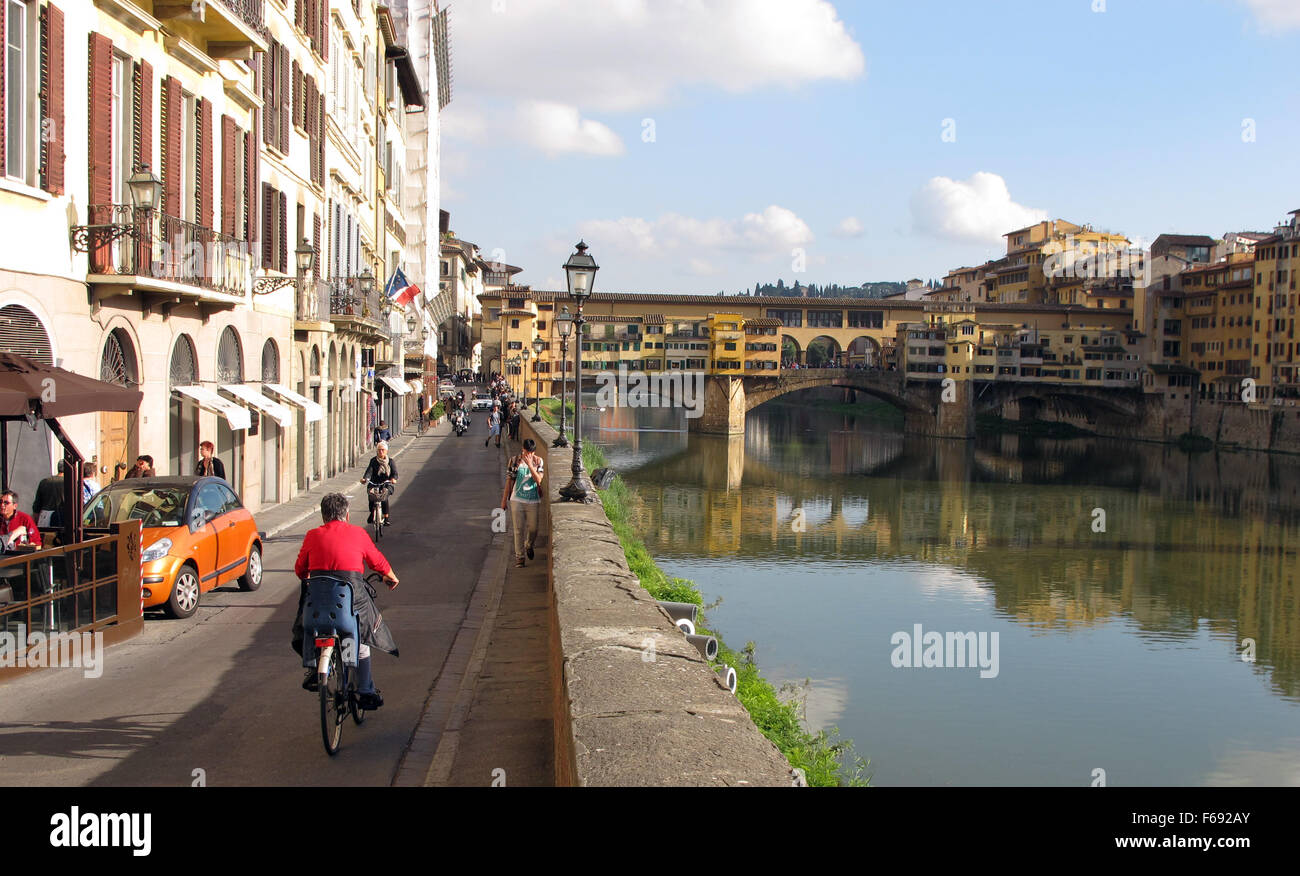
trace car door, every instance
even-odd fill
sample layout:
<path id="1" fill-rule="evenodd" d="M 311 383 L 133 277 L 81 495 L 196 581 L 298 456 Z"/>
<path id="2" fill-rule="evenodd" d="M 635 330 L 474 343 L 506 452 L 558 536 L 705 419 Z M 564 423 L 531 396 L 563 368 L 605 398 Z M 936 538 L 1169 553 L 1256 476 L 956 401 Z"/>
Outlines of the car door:
<path id="1" fill-rule="evenodd" d="M 219 512 L 220 506 L 209 504 L 216 499 L 216 495 L 199 490 L 194 493 L 190 506 L 188 521 L 190 533 L 189 537 L 190 547 L 188 554 L 197 567 L 201 592 L 209 590 L 216 585 L 216 573 L 218 557 L 216 531 L 213 521 Z"/>
<path id="2" fill-rule="evenodd" d="M 202 571 L 202 589 L 206 591 L 230 579 L 231 565 L 237 561 L 233 548 L 234 540 L 226 531 L 234 524 L 233 516 L 225 511 L 226 498 L 219 483 L 214 480 L 201 485 L 198 491 L 197 504 L 208 519 L 211 530 L 210 539 L 213 543 L 213 567 Z"/>
<path id="3" fill-rule="evenodd" d="M 235 492 L 227 484 L 215 484 L 222 498 L 221 515 L 218 519 L 217 531 L 221 573 L 220 578 L 222 582 L 235 579 L 246 571 L 246 565 L 248 550 L 251 540 L 252 516 L 243 506 Z"/>

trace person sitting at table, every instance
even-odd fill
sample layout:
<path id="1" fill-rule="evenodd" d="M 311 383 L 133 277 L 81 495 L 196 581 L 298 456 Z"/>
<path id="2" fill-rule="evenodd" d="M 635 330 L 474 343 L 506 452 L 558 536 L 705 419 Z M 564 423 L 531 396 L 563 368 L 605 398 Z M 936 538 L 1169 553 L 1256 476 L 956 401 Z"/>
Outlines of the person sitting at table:
<path id="1" fill-rule="evenodd" d="M 4 548 L 9 551 L 15 544 L 29 543 L 37 547 L 41 547 L 41 534 L 33 518 L 18 508 L 19 495 L 10 489 L 0 493 L 0 536 L 4 537 Z M 17 533 L 20 527 L 25 531 L 21 534 Z"/>
<path id="2" fill-rule="evenodd" d="M 199 444 L 201 457 L 196 466 L 195 474 L 199 476 L 213 476 L 224 479 L 226 478 L 223 460 L 214 457 L 214 443 L 205 440 Z"/>

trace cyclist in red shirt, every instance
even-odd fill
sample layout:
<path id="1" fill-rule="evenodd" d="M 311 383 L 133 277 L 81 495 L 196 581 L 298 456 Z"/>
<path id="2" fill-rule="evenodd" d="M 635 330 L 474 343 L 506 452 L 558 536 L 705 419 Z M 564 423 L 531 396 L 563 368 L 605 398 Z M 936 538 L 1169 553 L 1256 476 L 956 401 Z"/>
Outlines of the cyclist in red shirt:
<path id="1" fill-rule="evenodd" d="M 307 590 L 305 579 L 320 574 L 348 581 L 353 590 L 353 608 L 358 617 L 361 639 L 358 650 L 358 690 L 361 708 L 375 710 L 384 704 L 373 682 L 369 652 L 371 646 L 397 656 L 397 646 L 374 601 L 374 591 L 363 579 L 367 567 L 383 575 L 391 591 L 398 586 L 399 580 L 386 559 L 374 545 L 365 529 L 348 523 L 348 498 L 339 493 L 331 493 L 321 499 L 323 525 L 307 532 L 295 564 L 295 573 L 302 581 L 298 611 L 293 630 L 293 648 L 300 656 L 305 645 L 301 611 Z M 319 684 L 316 669 L 309 669 L 303 683 L 305 689 L 316 690 Z"/>

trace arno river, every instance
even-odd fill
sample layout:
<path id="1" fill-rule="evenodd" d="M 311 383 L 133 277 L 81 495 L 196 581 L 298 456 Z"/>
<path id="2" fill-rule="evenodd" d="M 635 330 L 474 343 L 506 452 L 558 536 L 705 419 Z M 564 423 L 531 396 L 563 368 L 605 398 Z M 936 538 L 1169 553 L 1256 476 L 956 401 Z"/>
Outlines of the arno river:
<path id="1" fill-rule="evenodd" d="M 812 726 L 837 726 L 869 764 L 874 785 L 1092 785 L 1103 778 L 1107 785 L 1300 785 L 1300 458 L 1251 453 L 1188 455 L 1172 447 L 1090 439 L 1059 441 L 993 435 L 966 442 L 921 439 L 873 417 L 771 403 L 750 413 L 743 439 L 687 435 L 679 410 L 590 410 L 583 430 L 642 497 L 638 529 L 664 572 L 695 580 L 710 604 L 709 620 L 734 649 L 754 640 L 759 666 L 771 682 L 802 682 Z M 922 656 L 916 627 L 924 634 L 971 633 L 970 668 L 894 666 Z M 958 662 L 935 647 L 933 662 Z"/>

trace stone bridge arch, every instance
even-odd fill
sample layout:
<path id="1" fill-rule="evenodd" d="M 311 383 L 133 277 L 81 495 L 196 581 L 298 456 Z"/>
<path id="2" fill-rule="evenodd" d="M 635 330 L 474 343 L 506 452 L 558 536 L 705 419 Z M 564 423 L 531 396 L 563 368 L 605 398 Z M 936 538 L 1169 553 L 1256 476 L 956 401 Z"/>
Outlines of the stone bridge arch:
<path id="1" fill-rule="evenodd" d="M 1043 406 L 1071 416 L 1082 416 L 1090 423 L 1096 422 L 1099 417 L 1138 421 L 1143 416 L 1144 398 L 1140 390 L 1066 385 L 1016 383 L 1012 384 L 992 383 L 975 392 L 974 407 L 976 414 L 997 413 L 1009 407 L 1016 413 L 1015 419 L 1036 417 Z"/>

